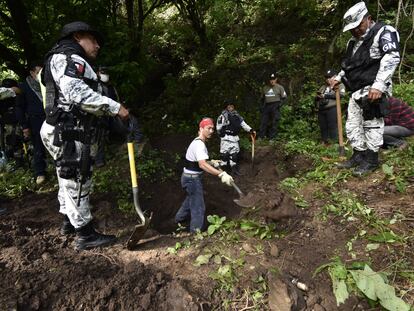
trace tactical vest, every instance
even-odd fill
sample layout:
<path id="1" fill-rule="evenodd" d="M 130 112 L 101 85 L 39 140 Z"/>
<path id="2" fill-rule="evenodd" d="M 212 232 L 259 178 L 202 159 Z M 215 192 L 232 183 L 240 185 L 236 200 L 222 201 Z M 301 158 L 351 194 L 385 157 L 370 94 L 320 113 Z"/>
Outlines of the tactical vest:
<path id="1" fill-rule="evenodd" d="M 59 91 L 53 78 L 50 67 L 50 63 L 54 54 L 65 54 L 68 67 L 74 62 L 71 56 L 75 54 L 84 57 L 80 51 L 69 43 L 67 44 L 63 44 L 53 49 L 47 54 L 44 68 L 41 73 L 42 75 L 41 81 L 45 87 L 44 107 L 46 116 L 46 122 L 51 125 L 55 125 L 63 115 L 68 113 L 63 111 L 59 106 L 59 104 L 64 105 L 66 104 L 60 102 L 59 97 Z M 82 80 L 95 91 L 97 91 L 99 83 L 96 81 L 83 77 L 77 77 Z M 76 118 L 80 119 L 87 114 L 79 110 L 74 104 L 71 108 L 69 113 L 72 114 Z"/>
<path id="2" fill-rule="evenodd" d="M 381 58 L 375 59 L 371 58 L 370 53 L 370 49 L 373 43 L 375 37 L 384 24 L 378 21 L 363 40 L 363 42 L 354 54 L 352 54 L 356 41 L 351 41 L 348 45 L 345 57 L 342 62 L 341 66 L 345 73 L 345 77 L 341 80 L 349 91 L 354 92 L 366 86 L 373 84 L 376 78 L 376 76 L 380 67 Z"/>
<path id="3" fill-rule="evenodd" d="M 185 165 L 184 165 L 187 170 L 189 170 L 197 172 L 203 172 L 203 171 L 200 167 L 198 161 L 191 161 L 186 158 L 186 155 L 184 155 L 185 161 Z M 199 140 L 203 141 L 199 138 L 195 138 L 194 140 Z"/>
<path id="4" fill-rule="evenodd" d="M 223 128 L 219 131 L 222 136 L 227 135 L 235 136 L 239 134 L 241 130 L 242 126 L 241 127 L 242 120 L 238 113 L 233 113 L 225 112 L 224 116 L 229 122 L 229 124 L 222 127 Z"/>
<path id="5" fill-rule="evenodd" d="M 78 141 L 88 145 L 93 144 L 101 139 L 101 130 L 97 127 L 98 121 L 94 115 L 82 111 L 77 105 L 70 105 L 68 111 L 61 108 L 68 104 L 60 102 L 59 95 L 59 90 L 53 78 L 50 66 L 51 58 L 56 54 L 65 54 L 67 62 L 67 69 L 76 68 L 73 60 L 71 56 L 75 54 L 84 57 L 80 48 L 70 42 L 66 42 L 55 47 L 47 54 L 44 70 L 42 70 L 42 82 L 45 86 L 46 90 L 45 95 L 45 106 L 46 122 L 55 127 L 55 132 L 53 144 L 58 147 L 70 142 Z M 76 77 L 81 79 L 96 92 L 98 89 L 98 82 L 81 76 Z"/>

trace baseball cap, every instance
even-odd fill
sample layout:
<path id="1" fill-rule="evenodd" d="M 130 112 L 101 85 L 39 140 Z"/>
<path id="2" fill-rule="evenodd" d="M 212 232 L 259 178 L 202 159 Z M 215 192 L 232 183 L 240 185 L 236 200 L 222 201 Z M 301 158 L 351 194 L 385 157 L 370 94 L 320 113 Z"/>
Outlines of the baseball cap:
<path id="1" fill-rule="evenodd" d="M 328 69 L 325 73 L 325 77 L 328 78 L 330 78 L 337 75 L 336 71 L 332 69 Z"/>
<path id="2" fill-rule="evenodd" d="M 276 79 L 276 73 L 271 73 L 269 76 L 269 80 L 273 80 Z"/>
<path id="3" fill-rule="evenodd" d="M 353 29 L 359 26 L 364 17 L 368 12 L 365 2 L 361 1 L 353 6 L 344 14 L 343 19 L 344 25 L 343 32 Z"/>

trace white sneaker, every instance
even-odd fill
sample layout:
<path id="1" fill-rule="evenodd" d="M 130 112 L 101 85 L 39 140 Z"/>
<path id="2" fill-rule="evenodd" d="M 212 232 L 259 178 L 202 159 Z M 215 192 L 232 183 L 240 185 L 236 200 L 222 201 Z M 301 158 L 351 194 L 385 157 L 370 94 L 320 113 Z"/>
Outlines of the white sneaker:
<path id="1" fill-rule="evenodd" d="M 45 176 L 43 175 L 39 175 L 41 176 L 37 176 L 36 180 L 36 184 L 39 185 L 45 182 Z"/>

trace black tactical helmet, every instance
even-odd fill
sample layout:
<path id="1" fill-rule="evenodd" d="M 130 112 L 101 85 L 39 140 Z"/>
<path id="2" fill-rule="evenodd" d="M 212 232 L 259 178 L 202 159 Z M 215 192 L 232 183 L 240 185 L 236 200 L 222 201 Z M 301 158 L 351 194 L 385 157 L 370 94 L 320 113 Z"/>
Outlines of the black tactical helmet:
<path id="1" fill-rule="evenodd" d="M 223 105 L 224 107 L 222 108 L 226 109 L 228 105 L 232 105 L 235 106 L 235 102 L 236 102 L 235 100 L 231 98 L 228 98 L 224 100 L 224 105 Z"/>
<path id="2" fill-rule="evenodd" d="M 63 27 L 60 34 L 59 41 L 70 36 L 71 35 L 76 32 L 84 32 L 92 34 L 98 42 L 99 45 L 102 46 L 104 42 L 102 35 L 88 24 L 84 22 L 80 21 L 77 21 L 66 24 Z"/>
<path id="3" fill-rule="evenodd" d="M 332 77 L 337 75 L 337 72 L 336 71 L 332 69 L 328 69 L 325 73 L 325 78 L 332 78 Z"/>

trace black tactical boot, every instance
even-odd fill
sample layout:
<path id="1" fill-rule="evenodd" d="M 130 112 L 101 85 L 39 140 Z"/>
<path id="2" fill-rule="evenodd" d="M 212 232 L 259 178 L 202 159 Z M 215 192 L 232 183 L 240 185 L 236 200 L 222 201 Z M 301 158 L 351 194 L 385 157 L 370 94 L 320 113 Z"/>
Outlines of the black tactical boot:
<path id="1" fill-rule="evenodd" d="M 67 235 L 75 233 L 75 229 L 73 225 L 71 224 L 69 219 L 68 216 L 65 215 L 60 230 L 61 235 Z"/>
<path id="2" fill-rule="evenodd" d="M 356 166 L 360 165 L 360 163 L 364 162 L 365 154 L 366 151 L 359 151 L 354 149 L 353 152 L 353 153 L 350 159 L 343 162 L 338 163 L 337 166 L 338 168 L 343 169 L 349 169 Z"/>
<path id="3" fill-rule="evenodd" d="M 94 248 L 98 247 L 107 246 L 115 242 L 116 238 L 114 235 L 107 235 L 96 232 L 93 227 L 91 223 L 89 223 L 82 228 L 77 229 L 77 233 L 78 237 L 76 243 L 75 250 L 85 250 Z"/>
<path id="4" fill-rule="evenodd" d="M 378 168 L 379 166 L 378 152 L 375 152 L 371 150 L 367 150 L 366 153 L 365 160 L 353 171 L 353 175 L 359 177 L 371 172 L 372 172 Z"/>

